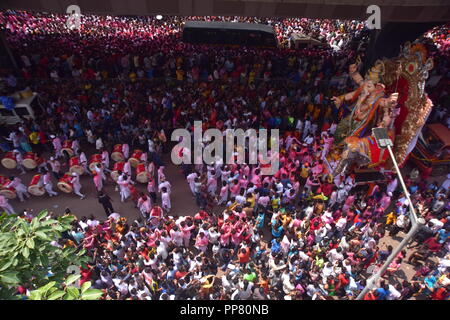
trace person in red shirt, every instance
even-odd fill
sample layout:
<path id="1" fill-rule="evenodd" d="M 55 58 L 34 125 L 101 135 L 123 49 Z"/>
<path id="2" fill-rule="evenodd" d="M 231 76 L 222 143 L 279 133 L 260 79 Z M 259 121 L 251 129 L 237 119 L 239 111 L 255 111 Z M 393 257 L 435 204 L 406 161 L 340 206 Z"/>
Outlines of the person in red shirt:
<path id="1" fill-rule="evenodd" d="M 81 277 L 79 281 L 79 283 L 80 287 L 84 283 L 88 281 L 90 281 L 93 271 L 93 267 L 89 265 L 86 265 L 86 268 L 81 267 L 80 270 Z"/>
<path id="2" fill-rule="evenodd" d="M 186 271 L 184 267 L 180 267 L 178 271 L 175 274 L 175 278 L 178 280 L 184 277 L 189 273 L 187 272 Z"/>
<path id="3" fill-rule="evenodd" d="M 433 300 L 447 300 L 450 295 L 450 290 L 449 292 L 450 286 L 450 285 L 448 285 L 444 287 L 441 287 L 433 292 L 431 296 Z"/>
<path id="4" fill-rule="evenodd" d="M 250 252 L 249 248 L 242 248 L 239 250 L 238 257 L 238 262 L 243 266 L 249 262 L 250 258 Z"/>
<path id="5" fill-rule="evenodd" d="M 370 291 L 364 296 L 363 300 L 378 300 L 378 292 L 376 290 L 372 290 Z"/>
<path id="6" fill-rule="evenodd" d="M 432 252 L 439 252 L 442 246 L 442 245 L 438 243 L 435 237 L 431 237 L 424 241 L 424 245 Z"/>

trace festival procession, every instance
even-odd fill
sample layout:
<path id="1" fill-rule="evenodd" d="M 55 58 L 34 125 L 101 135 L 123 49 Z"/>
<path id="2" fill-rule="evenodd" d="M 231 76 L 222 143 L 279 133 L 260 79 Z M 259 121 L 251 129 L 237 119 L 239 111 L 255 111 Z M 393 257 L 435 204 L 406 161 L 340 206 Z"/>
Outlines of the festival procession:
<path id="1" fill-rule="evenodd" d="M 0 12 L 0 28 L 20 70 L 1 68 L 0 167 L 0 224 L 2 232 L 9 232 L 7 221 L 62 221 L 70 216 L 70 224 L 50 240 L 52 247 L 84 255 L 75 284 L 98 293 L 97 299 L 107 300 L 448 300 L 450 295 L 449 212 L 450 162 L 449 23 L 430 29 L 414 41 L 403 43 L 397 56 L 365 64 L 369 39 L 364 21 L 328 19 L 205 16 L 112 16 L 84 14 L 80 29 L 68 29 L 65 14 L 9 10 Z M 278 130 L 277 150 L 272 139 L 265 141 L 268 151 L 279 163 L 274 174 L 266 174 L 264 163 L 251 163 L 249 142 L 231 149 L 234 160 L 239 150 L 245 154 L 245 161 L 226 161 L 217 156 L 213 162 L 195 161 L 193 147 L 180 147 L 180 139 L 172 137 L 177 129 L 184 129 L 204 151 L 214 144 L 201 134 L 212 128 L 225 137 L 227 130 Z M 190 22 L 261 24 L 272 26 L 278 47 L 211 45 L 184 41 L 183 26 Z M 0 254 L 0 280 L 6 269 L 18 276 L 16 281 L 0 283 L 2 299 L 34 299 L 40 285 L 20 273 Z M 322 43 L 318 46 L 292 47 L 291 33 L 299 32 Z M 387 149 L 375 133 L 379 128 L 391 145 Z M 46 270 L 49 281 L 56 272 L 50 261 Z M 411 234 L 411 240 L 397 253 L 400 242 Z M 194 123 L 201 122 L 199 140 L 194 133 Z M 173 158 L 189 158 L 188 163 L 174 163 Z M 33 255 L 21 252 L 17 256 L 26 260 Z M 3 239 L 0 248 L 4 253 L 9 244 Z"/>

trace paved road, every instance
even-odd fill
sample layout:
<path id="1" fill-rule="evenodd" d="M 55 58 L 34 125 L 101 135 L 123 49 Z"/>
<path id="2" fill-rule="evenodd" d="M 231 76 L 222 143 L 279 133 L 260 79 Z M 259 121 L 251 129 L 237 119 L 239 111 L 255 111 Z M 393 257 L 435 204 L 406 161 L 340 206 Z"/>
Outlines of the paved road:
<path id="1" fill-rule="evenodd" d="M 58 213 L 63 213 L 66 208 L 70 208 L 73 213 L 78 217 L 87 216 L 92 214 L 98 218 L 105 218 L 104 210 L 95 197 L 96 191 L 92 178 L 85 173 L 80 179 L 82 187 L 81 192 L 87 196 L 83 201 L 73 193 L 66 194 L 58 190 L 59 196 L 51 197 L 46 194 L 40 197 L 34 196 L 27 200 L 21 203 L 18 198 L 9 201 L 10 203 L 17 212 L 33 209 L 34 212 L 46 209 Z M 168 180 L 172 185 L 172 208 L 171 215 L 193 215 L 198 212 L 198 208 L 195 203 L 195 198 L 193 197 L 184 177 L 179 169 L 170 163 L 170 158 L 167 154 L 164 158 L 166 165 L 165 173 Z M 108 180 L 104 185 L 104 190 L 113 200 L 114 210 L 127 218 L 139 217 L 140 213 L 135 207 L 131 199 L 124 203 L 120 202 L 119 192 L 114 190 L 115 184 L 108 175 Z M 9 170 L 1 166 L 0 173 L 5 176 L 17 175 L 21 178 L 23 183 L 28 186 L 34 174 L 38 172 L 35 170 L 27 171 L 26 175 L 20 175 L 18 170 Z M 136 186 L 138 190 L 146 192 L 146 184 L 137 183 Z M 62 171 L 68 171 L 68 166 L 64 166 Z M 57 181 L 53 180 L 55 191 Z M 133 169 L 133 179 L 135 172 Z M 160 198 L 157 202 L 160 203 Z"/>

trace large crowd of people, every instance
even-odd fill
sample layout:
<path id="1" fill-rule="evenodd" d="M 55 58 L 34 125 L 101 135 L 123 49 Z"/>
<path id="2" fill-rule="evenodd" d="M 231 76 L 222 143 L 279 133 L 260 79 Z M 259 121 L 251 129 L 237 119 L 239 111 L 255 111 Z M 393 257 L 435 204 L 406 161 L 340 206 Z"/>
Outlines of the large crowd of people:
<path id="1" fill-rule="evenodd" d="M 64 15 L 17 12 L 1 12 L 0 23 L 22 70 L 19 83 L 39 93 L 44 105 L 34 119 L 25 120 L 17 127 L 1 127 L 1 151 L 14 153 L 18 166 L 7 187 L 14 188 L 21 202 L 30 196 L 19 176 L 24 172 L 23 160 L 25 152 L 34 152 L 44 159 L 36 168 L 43 175 L 39 182 L 49 196 L 60 196 L 54 186 L 63 176 L 61 165 L 71 161 L 67 149 L 71 150 L 85 173 L 91 175 L 98 195 L 83 194 L 79 173 L 73 172 L 66 180 L 81 199 L 94 196 L 104 208 L 106 219 L 95 216 L 78 217 L 73 226 L 55 245 L 85 248 L 91 261 L 82 269 L 82 281 L 92 281 L 94 287 L 104 290 L 104 299 L 256 299 L 355 299 L 365 285 L 368 276 L 386 260 L 394 248 L 379 241 L 406 231 L 411 227 L 407 200 L 395 175 L 367 189 L 357 185 L 354 175 L 332 175 L 338 160 L 333 150 L 333 134 L 342 115 L 329 98 L 353 88 L 347 69 L 362 52 L 344 46 L 364 28 L 360 22 L 298 19 L 273 19 L 204 17 L 200 19 L 270 23 L 274 25 L 280 40 L 287 38 L 292 31 L 301 31 L 317 37 L 323 36 L 331 46 L 298 50 L 213 47 L 183 43 L 180 38 L 180 26 L 183 21 L 197 18 L 165 17 L 161 20 L 150 17 L 117 17 L 86 15 L 80 31 L 66 29 Z M 376 287 L 365 296 L 366 300 L 390 300 L 414 298 L 449 299 L 449 177 L 440 184 L 414 170 L 407 181 L 413 202 L 426 223 L 407 250 L 398 255 Z M 262 176 L 260 165 L 237 164 L 183 165 L 181 169 L 199 210 L 172 216 L 172 185 L 163 172 L 169 164 L 164 159 L 171 149 L 170 134 L 176 128 L 191 129 L 195 120 L 203 121 L 203 129 L 212 128 L 276 128 L 280 130 L 280 168 L 274 176 Z M 104 190 L 106 175 L 115 172 L 115 182 L 122 201 L 131 200 L 141 217 L 133 221 L 114 211 L 110 197 Z M 448 88 L 439 81 L 428 89 L 436 107 L 430 118 L 448 123 Z M 437 49 L 434 75 L 448 75 L 448 52 Z M 146 192 L 140 193 L 136 187 L 138 172 L 132 161 L 143 164 L 146 175 Z M 412 264 L 417 272 L 412 279 L 399 276 L 402 264 Z M 19 214 L 4 196 L 0 196 L 0 205 L 6 212 Z M 123 167 L 116 168 L 113 153 L 122 154 Z M 7 90 L 16 90 L 20 84 L 10 79 Z M 91 169 L 91 154 L 100 154 Z"/>

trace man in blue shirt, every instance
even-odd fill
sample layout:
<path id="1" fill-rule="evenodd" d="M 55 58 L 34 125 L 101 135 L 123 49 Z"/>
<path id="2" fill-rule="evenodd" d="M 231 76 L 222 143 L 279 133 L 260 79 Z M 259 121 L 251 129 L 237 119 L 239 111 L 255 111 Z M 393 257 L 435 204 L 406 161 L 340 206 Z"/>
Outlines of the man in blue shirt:
<path id="1" fill-rule="evenodd" d="M 389 294 L 389 288 L 387 284 L 383 281 L 382 281 L 379 288 L 377 289 L 376 290 L 378 294 L 378 300 L 386 300 L 386 298 Z"/>
<path id="2" fill-rule="evenodd" d="M 280 238 L 276 238 L 271 241 L 271 252 L 275 254 L 278 254 L 280 251 L 281 249 L 280 240 L 281 242 Z"/>
<path id="3" fill-rule="evenodd" d="M 282 235 L 284 230 L 283 229 L 282 225 L 275 219 L 274 218 L 271 222 L 272 226 L 272 234 L 273 238 L 280 238 Z"/>

